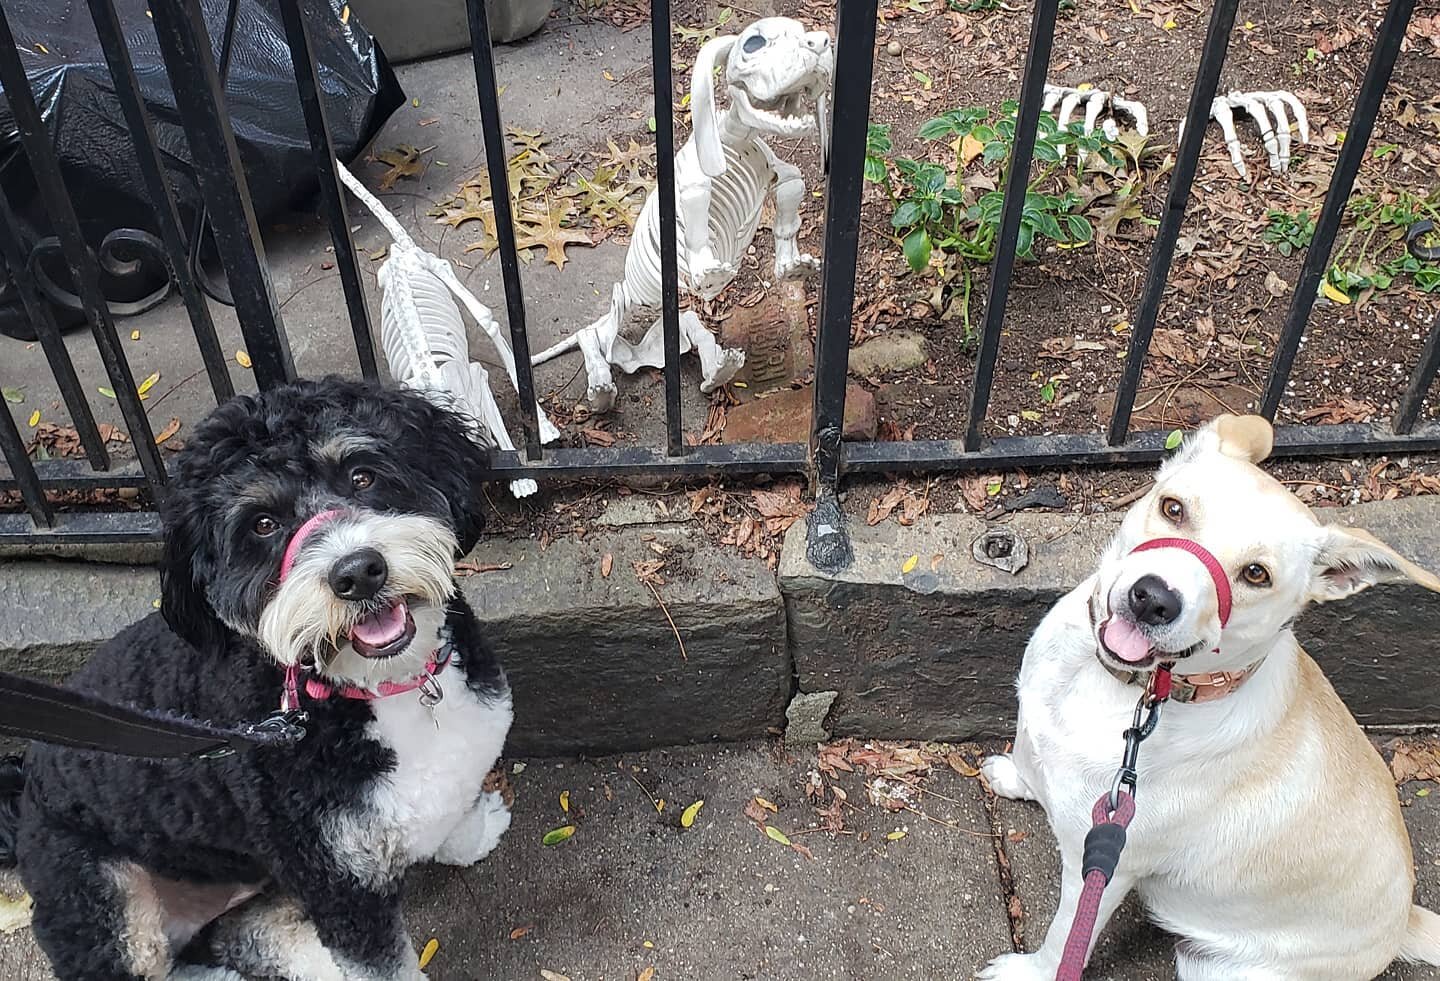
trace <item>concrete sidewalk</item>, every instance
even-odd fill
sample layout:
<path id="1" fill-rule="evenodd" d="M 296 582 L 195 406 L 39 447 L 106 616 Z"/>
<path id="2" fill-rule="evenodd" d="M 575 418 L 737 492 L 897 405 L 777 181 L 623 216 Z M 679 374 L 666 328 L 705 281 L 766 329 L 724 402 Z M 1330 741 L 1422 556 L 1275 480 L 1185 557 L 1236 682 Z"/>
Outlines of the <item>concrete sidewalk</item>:
<path id="1" fill-rule="evenodd" d="M 422 868 L 411 877 L 407 917 L 418 947 L 439 942 L 427 974 L 435 979 L 676 979 L 823 979 L 968 978 L 993 955 L 1012 949 L 1012 927 L 1028 945 L 1043 935 L 1055 905 L 1058 869 L 1054 848 L 1039 807 L 988 802 L 979 782 L 942 765 L 934 769 L 909 810 L 890 812 L 867 799 L 875 778 L 847 772 L 820 776 L 814 747 L 788 752 L 773 744 L 752 743 L 716 748 L 658 751 L 592 760 L 537 760 L 512 773 L 514 824 L 496 853 L 474 869 Z M 1107 931 L 1088 978 L 1145 981 L 1174 978 L 1169 941 L 1128 906 Z M 1418 783 L 1401 788 L 1416 850 L 1419 901 L 1435 909 L 1440 899 L 1440 795 L 1417 797 Z M 0 979 L 48 981 L 48 972 L 26 929 L 0 935 Z M 823 831 L 806 789 L 816 779 L 845 793 L 842 833 Z M 756 796 L 776 805 L 766 822 L 812 852 L 812 858 L 767 836 L 744 812 Z M 1435 976 L 1429 968 L 1402 968 L 1384 975 L 1392 981 L 1418 981 Z M 556 846 L 541 844 L 546 831 L 574 824 L 574 837 Z M 683 810 L 700 799 L 705 802 L 690 829 L 680 826 Z M 1013 896 L 1002 888 L 998 871 L 1002 854 L 1012 872 Z"/>

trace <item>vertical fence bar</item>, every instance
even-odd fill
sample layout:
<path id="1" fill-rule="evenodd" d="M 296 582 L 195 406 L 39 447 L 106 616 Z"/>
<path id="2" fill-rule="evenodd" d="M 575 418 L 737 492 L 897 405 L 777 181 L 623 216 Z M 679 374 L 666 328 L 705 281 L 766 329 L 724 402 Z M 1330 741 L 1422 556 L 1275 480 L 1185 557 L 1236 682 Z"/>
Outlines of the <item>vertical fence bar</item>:
<path id="1" fill-rule="evenodd" d="M 486 0 L 467 0 L 469 30 L 487 167 L 496 222 L 498 247 L 507 307 L 507 317 L 517 372 L 516 385 L 527 459 L 533 461 L 541 459 L 538 415 L 518 253 L 516 249 L 505 140 L 497 87 Z"/>
<path id="2" fill-rule="evenodd" d="M 192 0 L 152 0 L 150 7 L 155 30 L 214 235 L 258 386 L 264 390 L 295 379 L 295 368 L 269 274 L 264 251 L 211 48 L 201 4 Z"/>
<path id="3" fill-rule="evenodd" d="M 1416 424 L 1421 406 L 1433 383 L 1440 366 L 1440 323 L 1437 323 L 1430 331 L 1415 370 L 1411 376 L 1401 400 L 1393 424 L 1393 431 L 1400 435 L 1408 435 Z"/>
<path id="4" fill-rule="evenodd" d="M 665 399 L 668 454 L 672 456 L 682 455 L 686 449 L 683 438 L 680 393 L 680 352 L 676 199 L 674 153 L 672 58 L 671 45 L 671 14 L 669 0 L 652 0 L 651 42 L 654 79 L 654 103 L 656 123 L 657 187 L 659 209 Z"/>
<path id="5" fill-rule="evenodd" d="M 1344 141 L 1339 153 L 1325 201 L 1316 224 L 1311 244 L 1307 247 L 1300 277 L 1277 344 L 1260 409 L 1262 415 L 1273 421 L 1283 396 L 1321 282 L 1328 269 L 1335 237 L 1338 233 L 1355 179 L 1365 156 L 1377 116 L 1414 7 L 1414 0 L 1391 0 L 1384 15 Z"/>
<path id="6" fill-rule="evenodd" d="M 35 182 L 72 275 L 103 364 L 141 466 L 155 494 L 160 496 L 167 482 L 167 474 L 120 342 L 100 285 L 100 273 L 95 254 L 87 244 L 64 183 L 52 140 L 34 99 L 9 23 L 0 7 L 0 83 L 10 107 Z"/>
<path id="7" fill-rule="evenodd" d="M 823 265 L 815 356 L 815 382 L 811 445 L 818 481 L 833 491 L 842 469 L 842 438 L 863 189 L 864 162 L 869 115 L 878 0 L 844 0 L 838 4 L 832 121 L 817 119 L 817 126 L 833 125 L 831 157 L 826 191 Z"/>
<path id="8" fill-rule="evenodd" d="M 137 160 L 165 247 L 171 277 L 186 308 L 216 401 L 224 401 L 235 393 L 207 302 L 190 274 L 188 252 L 178 210 L 159 155 L 152 124 L 143 104 L 138 81 L 112 0 L 88 0 L 92 18 L 126 122 Z"/>
<path id="9" fill-rule="evenodd" d="M 36 291 L 21 241 L 19 223 L 5 195 L 0 191 L 0 249 L 26 314 L 35 330 L 91 467 L 97 471 L 108 470 L 110 465 L 108 450 L 100 435 L 90 406 L 50 307 Z"/>
<path id="10" fill-rule="evenodd" d="M 1018 238 L 1030 177 L 1031 164 L 1043 99 L 1043 93 L 1052 47 L 1059 0 L 1035 0 L 1017 117 L 1013 150 L 1008 165 L 1001 220 L 988 290 L 980 345 L 977 354 L 964 441 L 965 450 L 979 450 L 991 392 L 995 367 L 1018 243 Z"/>
<path id="11" fill-rule="evenodd" d="M 379 378 L 373 334 L 360 270 L 350 230 L 350 223 L 335 164 L 333 144 L 324 109 L 306 14 L 302 7 L 303 0 L 280 0 L 279 5 L 318 179 L 321 210 L 329 227 L 362 375 L 369 380 Z"/>
<path id="12" fill-rule="evenodd" d="M 26 451 L 23 439 L 7 407 L 0 405 L 0 449 L 15 479 L 23 501 L 35 524 L 44 527 L 54 526 L 55 515 Z"/>
<path id="13" fill-rule="evenodd" d="M 1188 107 L 1175 165 L 1170 177 L 1165 209 L 1151 252 L 1146 282 L 1138 309 L 1133 319 L 1131 336 L 1107 436 L 1109 445 L 1118 446 L 1127 441 L 1132 413 L 1148 350 L 1160 309 L 1205 136 L 1239 0 L 1215 0 Z"/>

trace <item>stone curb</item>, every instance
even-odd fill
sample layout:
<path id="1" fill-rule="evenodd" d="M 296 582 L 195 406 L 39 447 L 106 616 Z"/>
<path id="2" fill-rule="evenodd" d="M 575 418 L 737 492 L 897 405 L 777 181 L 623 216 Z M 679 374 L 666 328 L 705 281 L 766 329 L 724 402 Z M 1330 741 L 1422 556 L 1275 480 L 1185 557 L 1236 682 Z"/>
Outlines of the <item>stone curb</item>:
<path id="1" fill-rule="evenodd" d="M 1028 542 L 1030 563 L 1015 576 L 979 563 L 971 557 L 972 542 L 992 524 L 964 514 L 926 517 L 909 526 L 851 524 L 854 563 L 837 575 L 825 575 L 806 561 L 803 525 L 790 529 L 778 574 L 786 605 L 790 646 L 800 692 L 838 691 L 828 722 L 834 734 L 887 738 L 969 739 L 1007 736 L 1015 719 L 1013 683 L 1027 639 L 1054 602 L 1090 572 L 1120 515 L 1016 514 L 1002 522 Z M 1296 631 L 1361 723 L 1412 725 L 1440 721 L 1440 672 L 1431 656 L 1440 635 L 1440 599 L 1416 586 L 1380 586 L 1345 602 L 1310 609 L 1300 620 Z M 1440 570 L 1440 499 L 1429 496 L 1321 512 L 1322 520 L 1362 526 L 1426 568 Z"/>
<path id="2" fill-rule="evenodd" d="M 790 718 L 809 741 L 830 733 L 881 738 L 964 739 L 1005 736 L 1013 723 L 1013 681 L 1027 638 L 1054 601 L 1087 574 L 1118 521 L 1115 515 L 1018 514 L 1000 522 L 1027 541 L 1030 561 L 1016 576 L 978 563 L 971 556 L 971 541 L 996 525 L 968 515 L 927 516 L 913 525 L 850 526 L 855 561 L 840 575 L 823 575 L 806 561 L 803 521 L 790 529 L 777 573 L 712 543 L 699 530 L 632 498 L 618 498 L 586 537 L 549 543 L 494 537 L 468 558 L 486 571 L 462 579 L 466 595 L 491 631 L 515 690 L 517 720 L 509 750 L 522 756 L 586 753 L 770 736 L 785 728 L 794 690 L 813 696 L 791 706 Z M 1381 587 L 1346 602 L 1312 610 L 1300 621 L 1299 634 L 1357 717 L 1365 725 L 1412 725 L 1440 722 L 1440 672 L 1429 655 L 1440 635 L 1440 600 L 1415 587 Z M 154 609 L 159 580 L 152 566 L 12 560 L 0 568 L 0 669 L 48 679 L 62 679 L 100 642 Z M 1418 498 L 1327 512 L 1327 519 L 1364 526 L 1425 567 L 1440 570 L 1440 498 Z M 658 597 L 637 577 L 634 564 L 665 558 Z"/>

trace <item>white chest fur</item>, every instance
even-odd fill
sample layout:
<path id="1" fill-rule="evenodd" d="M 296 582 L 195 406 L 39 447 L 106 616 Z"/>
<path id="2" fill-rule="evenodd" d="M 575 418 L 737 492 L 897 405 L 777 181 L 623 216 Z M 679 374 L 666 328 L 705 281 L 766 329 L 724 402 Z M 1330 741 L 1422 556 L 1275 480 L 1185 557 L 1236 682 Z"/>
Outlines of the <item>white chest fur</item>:
<path id="1" fill-rule="evenodd" d="M 362 881 L 377 882 L 389 879 L 409 865 L 431 859 L 480 798 L 483 781 L 501 753 L 513 715 L 510 693 L 481 697 L 466 685 L 463 669 L 452 666 L 437 676 L 444 696 L 434 707 L 421 703 L 419 691 L 376 700 L 367 734 L 396 755 L 395 768 L 377 777 L 362 806 L 335 814 L 330 822 L 340 857 Z"/>

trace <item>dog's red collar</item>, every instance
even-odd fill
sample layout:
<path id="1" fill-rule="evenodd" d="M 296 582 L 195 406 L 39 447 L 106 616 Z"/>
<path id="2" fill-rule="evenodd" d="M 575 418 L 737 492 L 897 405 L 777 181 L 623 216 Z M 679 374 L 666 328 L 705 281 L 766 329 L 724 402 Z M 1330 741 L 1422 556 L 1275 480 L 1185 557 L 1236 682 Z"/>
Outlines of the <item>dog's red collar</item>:
<path id="1" fill-rule="evenodd" d="M 1230 617 L 1232 606 L 1232 594 L 1228 578 L 1222 565 L 1216 557 L 1196 541 L 1190 539 L 1174 537 L 1152 539 L 1142 543 L 1133 549 L 1131 554 L 1163 548 L 1174 548 L 1184 551 L 1198 559 L 1205 567 L 1213 582 L 1216 591 L 1220 626 L 1224 629 Z"/>

